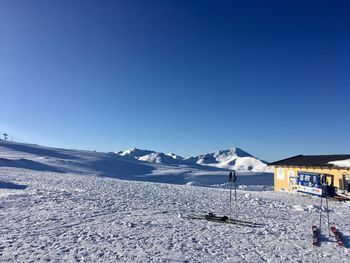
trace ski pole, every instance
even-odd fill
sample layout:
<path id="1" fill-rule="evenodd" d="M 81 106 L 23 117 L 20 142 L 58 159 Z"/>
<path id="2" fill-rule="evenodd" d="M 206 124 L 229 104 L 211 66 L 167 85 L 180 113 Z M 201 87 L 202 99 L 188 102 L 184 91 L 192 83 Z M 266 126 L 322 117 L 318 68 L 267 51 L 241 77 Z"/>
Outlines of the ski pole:
<path id="1" fill-rule="evenodd" d="M 327 197 L 327 195 L 326 198 L 326 202 L 327 216 L 328 229 L 329 233 L 329 238 L 331 236 L 330 231 L 329 215 L 328 201 Z"/>
<path id="2" fill-rule="evenodd" d="M 320 212 L 319 227 L 320 231 L 319 229 L 321 235 L 321 224 L 322 210 L 322 204 L 323 196 L 321 196 L 321 199 Z"/>
<path id="3" fill-rule="evenodd" d="M 237 180 L 236 174 L 234 171 L 233 180 L 234 178 L 235 188 L 235 217 L 237 220 L 237 211 L 238 213 L 237 208 L 237 194 L 236 190 L 237 186 L 237 182 L 236 184 Z"/>
<path id="4" fill-rule="evenodd" d="M 232 189 L 233 179 L 233 175 L 231 171 L 229 174 L 230 190 L 230 216 L 232 219 Z"/>

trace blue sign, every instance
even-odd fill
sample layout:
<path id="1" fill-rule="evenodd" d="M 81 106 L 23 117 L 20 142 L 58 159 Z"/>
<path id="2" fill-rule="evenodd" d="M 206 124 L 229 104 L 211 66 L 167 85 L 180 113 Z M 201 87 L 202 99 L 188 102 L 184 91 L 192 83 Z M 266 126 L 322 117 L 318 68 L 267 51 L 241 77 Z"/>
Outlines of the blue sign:
<path id="1" fill-rule="evenodd" d="M 298 174 L 297 191 L 303 193 L 315 195 L 322 196 L 323 191 L 322 190 L 321 178 L 321 174 L 313 173 L 302 172 L 298 172 Z"/>

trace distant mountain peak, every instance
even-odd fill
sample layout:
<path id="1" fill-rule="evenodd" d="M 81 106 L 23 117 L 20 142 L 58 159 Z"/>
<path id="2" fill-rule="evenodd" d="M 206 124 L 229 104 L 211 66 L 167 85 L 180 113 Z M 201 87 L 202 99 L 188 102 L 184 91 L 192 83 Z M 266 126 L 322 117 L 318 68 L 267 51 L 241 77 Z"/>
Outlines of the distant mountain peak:
<path id="1" fill-rule="evenodd" d="M 254 157 L 248 153 L 240 148 L 236 147 L 232 147 L 225 150 L 218 150 L 211 153 L 215 156 L 230 156 L 247 157 Z"/>
<path id="2" fill-rule="evenodd" d="M 116 154 L 123 156 L 127 156 L 136 158 L 139 157 L 149 154 L 154 153 L 156 152 L 149 150 L 144 150 L 136 148 L 129 148 L 129 149 L 122 151 L 116 152 Z"/>
<path id="3" fill-rule="evenodd" d="M 240 148 L 237 147 L 233 147 L 225 150 L 218 150 L 210 153 L 197 156 L 187 159 L 188 162 L 206 166 L 210 166 L 224 169 L 241 171 L 264 172 L 268 170 L 266 163 L 253 156 Z"/>
<path id="4" fill-rule="evenodd" d="M 173 153 L 167 154 L 160 152 L 153 151 L 149 150 L 143 150 L 136 148 L 129 148 L 128 150 L 116 152 L 116 154 L 123 156 L 126 156 L 137 159 L 137 160 L 150 162 L 166 164 L 178 164 L 180 160 L 181 161 L 185 159 L 184 158 Z"/>
<path id="5" fill-rule="evenodd" d="M 177 155 L 173 153 L 166 153 L 165 155 L 169 156 L 175 159 L 182 160 L 183 160 L 186 159 L 181 156 Z"/>

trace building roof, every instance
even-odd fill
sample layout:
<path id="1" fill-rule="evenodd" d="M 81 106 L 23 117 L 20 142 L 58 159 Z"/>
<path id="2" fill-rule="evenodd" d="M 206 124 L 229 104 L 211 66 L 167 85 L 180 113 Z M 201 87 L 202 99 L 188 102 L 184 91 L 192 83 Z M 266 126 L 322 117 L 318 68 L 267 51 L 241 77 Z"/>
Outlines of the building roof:
<path id="1" fill-rule="evenodd" d="M 320 167 L 339 168 L 343 168 L 329 163 L 330 162 L 345 160 L 350 159 L 350 154 L 344 154 L 340 155 L 299 155 L 295 156 L 285 159 L 270 163 L 269 164 L 269 165 L 274 166 L 293 166 L 314 167 Z"/>

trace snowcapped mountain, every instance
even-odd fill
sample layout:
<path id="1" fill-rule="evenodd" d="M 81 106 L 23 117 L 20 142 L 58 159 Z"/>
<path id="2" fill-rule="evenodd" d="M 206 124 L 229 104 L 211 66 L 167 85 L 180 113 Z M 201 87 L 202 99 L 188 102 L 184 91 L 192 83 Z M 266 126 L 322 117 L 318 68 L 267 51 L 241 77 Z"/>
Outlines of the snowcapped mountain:
<path id="1" fill-rule="evenodd" d="M 135 148 L 130 148 L 124 151 L 121 151 L 115 153 L 122 156 L 126 156 L 137 159 L 143 156 L 145 156 L 149 154 L 156 153 L 153 151 L 147 150 L 143 150 Z"/>
<path id="2" fill-rule="evenodd" d="M 124 156 L 137 159 L 137 160 L 150 162 L 162 164 L 181 164 L 184 159 L 183 157 L 176 155 L 172 153 L 167 154 L 159 152 L 148 150 L 143 150 L 135 148 L 131 148 L 124 151 L 120 151 L 115 153 L 121 156 Z"/>
<path id="3" fill-rule="evenodd" d="M 202 165 L 215 167 L 225 169 L 240 171 L 245 172 L 243 171 L 260 172 L 265 172 L 270 171 L 266 163 L 251 155 L 240 148 L 234 147 L 235 148 L 230 148 L 226 150 L 220 150 L 203 155 L 201 155 L 187 159 L 188 162 L 196 163 Z"/>
<path id="4" fill-rule="evenodd" d="M 184 160 L 184 158 L 173 153 L 168 153 L 165 155 L 172 157 L 174 159 L 180 160 Z"/>
<path id="5" fill-rule="evenodd" d="M 268 167 L 266 163 L 251 155 L 243 150 L 236 147 L 225 150 L 220 150 L 206 154 L 188 158 L 186 159 L 182 157 L 172 153 L 168 154 L 153 151 L 149 150 L 143 150 L 135 148 L 131 148 L 124 151 L 116 152 L 116 154 L 123 156 L 127 156 L 142 161 L 151 162 L 161 164 L 171 165 L 175 164 L 180 165 L 194 165 L 209 166 L 224 169 L 234 170 L 242 172 L 271 172 Z"/>

